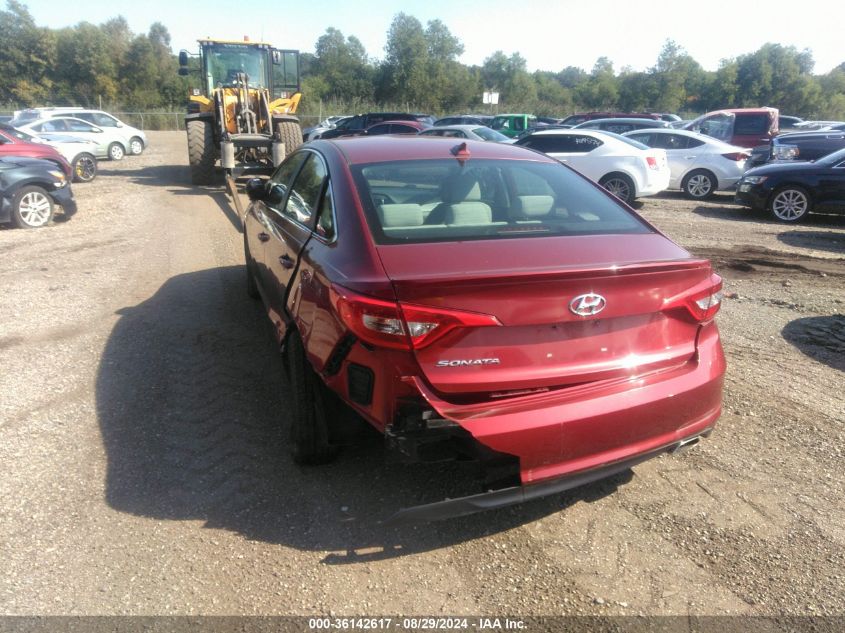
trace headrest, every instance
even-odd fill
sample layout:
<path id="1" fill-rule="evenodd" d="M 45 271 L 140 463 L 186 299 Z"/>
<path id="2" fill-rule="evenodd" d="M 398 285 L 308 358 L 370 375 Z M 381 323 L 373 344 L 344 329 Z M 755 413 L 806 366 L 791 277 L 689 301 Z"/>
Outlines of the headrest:
<path id="1" fill-rule="evenodd" d="M 377 206 L 377 212 L 383 228 L 418 226 L 423 225 L 423 211 L 419 204 L 385 204 Z"/>
<path id="2" fill-rule="evenodd" d="M 520 195 L 515 198 L 513 207 L 516 214 L 525 217 L 547 216 L 555 204 L 553 196 L 547 195 Z"/>
<path id="3" fill-rule="evenodd" d="M 445 223 L 449 225 L 477 225 L 490 224 L 492 221 L 492 211 L 490 206 L 482 202 L 472 201 L 451 204 L 446 208 L 445 217 Z"/>

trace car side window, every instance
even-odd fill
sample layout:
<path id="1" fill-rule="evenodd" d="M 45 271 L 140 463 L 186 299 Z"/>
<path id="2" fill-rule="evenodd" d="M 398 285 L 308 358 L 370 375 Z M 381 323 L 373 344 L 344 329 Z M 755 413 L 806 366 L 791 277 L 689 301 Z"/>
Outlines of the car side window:
<path id="1" fill-rule="evenodd" d="M 102 127 L 117 127 L 117 120 L 105 114 L 97 113 L 93 113 L 93 122 L 98 125 Z M 91 120 L 89 119 L 86 118 L 86 120 Z"/>
<path id="2" fill-rule="evenodd" d="M 312 222 L 312 217 L 317 210 L 328 175 L 323 162 L 314 153 L 308 153 L 307 159 L 297 175 L 291 187 L 287 202 L 282 212 L 285 216 L 302 224 L 310 226 Z"/>
<path id="3" fill-rule="evenodd" d="M 321 202 L 315 230 L 317 234 L 327 241 L 331 241 L 335 236 L 335 222 L 333 198 L 332 194 L 331 187 L 327 186 Z"/>
<path id="4" fill-rule="evenodd" d="M 685 137 L 687 142 L 684 148 L 693 148 L 698 147 L 705 144 L 705 141 L 698 139 L 689 137 Z"/>
<path id="5" fill-rule="evenodd" d="M 65 131 L 68 129 L 65 121 L 61 119 L 52 119 L 45 122 L 37 126 L 32 127 L 34 130 L 42 132 L 56 132 Z"/>
<path id="6" fill-rule="evenodd" d="M 67 124 L 70 130 L 76 132 L 93 132 L 94 130 L 93 125 L 83 121 L 67 120 Z"/>
<path id="7" fill-rule="evenodd" d="M 293 177 L 297 172 L 304 161 L 307 157 L 307 153 L 301 152 L 288 157 L 277 169 L 271 177 L 267 185 L 267 193 L 266 204 L 276 210 L 280 211 L 284 202 L 288 188 Z"/>
<path id="8" fill-rule="evenodd" d="M 644 144 L 650 147 L 660 147 L 658 143 L 657 139 L 653 138 L 650 133 L 641 133 L 637 134 L 630 134 L 626 136 L 631 139 Z"/>

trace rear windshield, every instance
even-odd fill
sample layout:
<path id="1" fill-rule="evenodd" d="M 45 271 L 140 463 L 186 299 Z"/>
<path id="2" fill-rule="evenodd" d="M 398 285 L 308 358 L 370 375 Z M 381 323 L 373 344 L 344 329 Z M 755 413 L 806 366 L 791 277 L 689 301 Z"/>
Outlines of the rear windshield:
<path id="1" fill-rule="evenodd" d="M 640 234 L 653 232 L 646 224 L 620 203 L 570 169 L 560 164 L 519 160 L 491 160 L 473 159 L 462 164 L 454 159 L 380 163 L 354 166 L 353 173 L 375 243 L 385 244 L 556 236 L 586 234 Z"/>

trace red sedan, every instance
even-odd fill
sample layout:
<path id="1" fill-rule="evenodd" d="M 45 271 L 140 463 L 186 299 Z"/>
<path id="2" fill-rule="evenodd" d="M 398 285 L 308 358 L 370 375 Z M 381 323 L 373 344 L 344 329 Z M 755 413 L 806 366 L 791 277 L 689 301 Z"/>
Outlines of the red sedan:
<path id="1" fill-rule="evenodd" d="M 9 156 L 33 158 L 48 160 L 58 165 L 69 179 L 72 175 L 72 167 L 62 155 L 53 147 L 47 144 L 31 142 L 25 139 L 26 134 L 19 132 L 10 126 L 0 124 L 0 156 Z"/>
<path id="2" fill-rule="evenodd" d="M 401 511 L 395 520 L 428 519 L 465 514 L 564 490 L 614 474 L 661 452 L 674 451 L 709 434 L 720 414 L 725 361 L 714 317 L 719 309 L 721 282 L 708 261 L 691 256 L 613 196 L 563 164 L 525 148 L 493 143 L 386 136 L 310 142 L 287 158 L 268 181 L 250 180 L 244 234 L 248 292 L 262 299 L 284 353 L 292 388 L 290 448 L 299 463 L 325 462 L 335 455 L 335 420 L 328 412 L 334 394 L 386 437 L 388 448 L 410 462 L 473 458 L 509 472 L 496 490 Z"/>

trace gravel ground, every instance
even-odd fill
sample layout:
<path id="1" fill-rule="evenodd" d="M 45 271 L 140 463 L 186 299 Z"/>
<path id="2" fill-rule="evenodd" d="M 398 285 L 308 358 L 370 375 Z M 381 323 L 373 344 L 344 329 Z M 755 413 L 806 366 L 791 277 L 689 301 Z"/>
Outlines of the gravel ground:
<path id="1" fill-rule="evenodd" d="M 641 214 L 690 250 L 713 259 L 728 292 L 719 320 L 728 360 L 724 413 L 713 436 L 685 454 L 651 460 L 629 475 L 530 504 L 437 524 L 384 530 L 373 521 L 389 508 L 412 505 L 422 496 L 446 497 L 460 469 L 401 468 L 384 464 L 378 441 L 355 446 L 329 467 L 301 468 L 292 463 L 284 449 L 285 384 L 265 316 L 244 294 L 241 236 L 222 189 L 190 187 L 182 133 L 151 133 L 151 147 L 141 156 L 103 164 L 96 182 L 75 187 L 80 213 L 39 231 L 0 230 L 0 360 L 3 388 L 0 395 L 0 614 L 320 614 L 845 615 L 845 521 L 843 451 L 845 444 L 845 217 L 818 217 L 798 226 L 785 226 L 736 207 L 727 193 L 701 204 L 671 193 L 641 202 Z"/>

